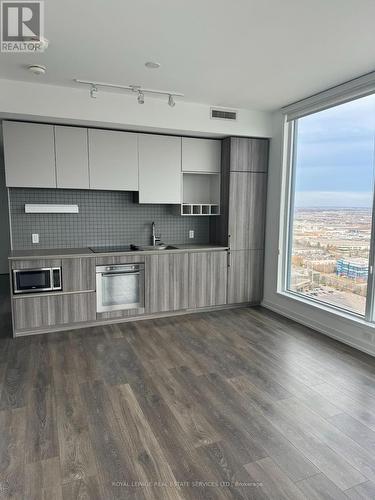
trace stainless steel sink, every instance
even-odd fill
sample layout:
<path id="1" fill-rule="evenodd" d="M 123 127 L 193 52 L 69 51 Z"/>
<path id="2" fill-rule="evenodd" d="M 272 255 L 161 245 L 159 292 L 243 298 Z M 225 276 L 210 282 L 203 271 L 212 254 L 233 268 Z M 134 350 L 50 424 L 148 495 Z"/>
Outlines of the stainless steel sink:
<path id="1" fill-rule="evenodd" d="M 153 246 L 152 245 L 148 246 L 142 246 L 141 245 L 140 250 L 148 251 L 159 250 L 174 250 L 178 249 L 178 247 L 170 245 L 160 244 Z"/>

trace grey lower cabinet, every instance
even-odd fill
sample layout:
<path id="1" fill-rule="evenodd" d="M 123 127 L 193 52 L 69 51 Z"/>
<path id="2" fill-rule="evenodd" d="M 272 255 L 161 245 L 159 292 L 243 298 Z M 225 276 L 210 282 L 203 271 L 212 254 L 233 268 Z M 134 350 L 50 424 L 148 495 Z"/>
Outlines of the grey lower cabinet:
<path id="1" fill-rule="evenodd" d="M 39 329 L 50 327 L 95 321 L 96 319 L 96 303 L 95 292 L 62 294 L 27 297 L 21 297 L 13 299 L 13 313 L 14 329 L 17 331 Z"/>
<path id="2" fill-rule="evenodd" d="M 87 257 L 80 258 L 70 258 L 62 259 L 62 283 L 64 292 L 71 292 L 91 290 L 94 291 L 96 287 L 95 278 L 95 258 Z"/>
<path id="3" fill-rule="evenodd" d="M 229 256 L 228 279 L 228 304 L 253 303 L 261 303 L 263 292 L 263 249 L 260 250 L 243 250 L 231 251 Z"/>
<path id="4" fill-rule="evenodd" d="M 18 269 L 38 269 L 48 267 L 46 268 L 55 267 L 61 267 L 61 259 L 31 259 L 29 260 L 11 260 L 11 269 L 15 270 Z"/>
<path id="5" fill-rule="evenodd" d="M 189 253 L 178 253 L 174 254 L 147 255 L 146 262 L 145 313 L 154 313 L 178 310 L 187 309 L 189 305 L 188 297 L 189 261 Z"/>
<path id="6" fill-rule="evenodd" d="M 196 308 L 227 304 L 227 251 L 213 251 L 211 252 L 195 252 L 189 254 L 189 308 Z"/>

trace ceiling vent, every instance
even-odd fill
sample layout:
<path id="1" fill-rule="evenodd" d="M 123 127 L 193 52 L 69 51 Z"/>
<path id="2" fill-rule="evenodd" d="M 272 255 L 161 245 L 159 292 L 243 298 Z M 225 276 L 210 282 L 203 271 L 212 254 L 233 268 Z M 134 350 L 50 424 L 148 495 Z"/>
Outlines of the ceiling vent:
<path id="1" fill-rule="evenodd" d="M 211 108 L 210 111 L 210 118 L 213 119 L 217 119 L 234 121 L 237 120 L 237 111 L 227 109 L 223 108 Z"/>

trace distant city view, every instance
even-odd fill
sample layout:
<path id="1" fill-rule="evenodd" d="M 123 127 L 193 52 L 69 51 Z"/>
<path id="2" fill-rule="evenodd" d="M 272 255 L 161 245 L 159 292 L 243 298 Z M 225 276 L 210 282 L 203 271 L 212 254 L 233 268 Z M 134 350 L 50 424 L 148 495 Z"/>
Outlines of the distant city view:
<path id="1" fill-rule="evenodd" d="M 296 208 L 294 213 L 290 277 L 290 289 L 312 298 L 361 314 L 365 313 L 371 228 L 372 209 L 368 208 L 317 208 Z"/>
<path id="2" fill-rule="evenodd" d="M 373 94 L 299 118 L 295 126 L 293 162 L 293 189 L 292 196 L 294 209 L 291 220 L 292 239 L 289 260 L 288 289 L 305 296 L 365 316 L 371 236 L 375 147 L 375 94 Z"/>

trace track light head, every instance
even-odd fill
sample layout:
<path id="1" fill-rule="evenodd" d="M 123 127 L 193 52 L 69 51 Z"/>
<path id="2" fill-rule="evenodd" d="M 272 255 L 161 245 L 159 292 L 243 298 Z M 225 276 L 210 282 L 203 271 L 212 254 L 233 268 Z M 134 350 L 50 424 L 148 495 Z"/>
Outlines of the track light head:
<path id="1" fill-rule="evenodd" d="M 168 105 L 171 107 L 174 107 L 175 105 L 175 103 L 173 95 L 169 95 L 168 101 Z"/>
<path id="2" fill-rule="evenodd" d="M 140 90 L 139 89 L 138 94 L 137 100 L 139 104 L 144 104 L 144 93 Z"/>
<path id="3" fill-rule="evenodd" d="M 90 88 L 90 97 L 93 98 L 97 98 L 98 91 L 98 87 L 97 89 L 96 85 L 92 84 Z"/>

